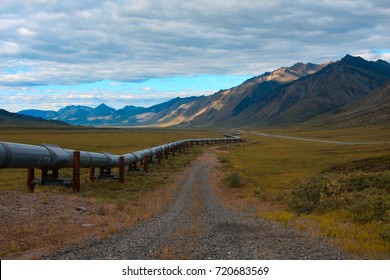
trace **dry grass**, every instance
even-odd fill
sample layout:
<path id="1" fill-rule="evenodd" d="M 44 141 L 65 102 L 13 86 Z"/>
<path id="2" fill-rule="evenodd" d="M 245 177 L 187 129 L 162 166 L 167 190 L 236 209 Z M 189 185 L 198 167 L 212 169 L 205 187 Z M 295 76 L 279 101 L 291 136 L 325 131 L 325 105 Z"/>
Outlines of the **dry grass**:
<path id="1" fill-rule="evenodd" d="M 58 187 L 37 187 L 35 194 L 27 194 L 25 184 L 26 177 L 25 170 L 0 170 L 0 197 L 4 198 L 1 203 L 0 218 L 2 225 L 0 232 L 0 258 L 5 259 L 23 259 L 38 258 L 43 255 L 58 249 L 61 245 L 69 243 L 76 243 L 86 238 L 96 237 L 104 239 L 126 227 L 136 224 L 155 215 L 170 203 L 179 186 L 173 183 L 179 181 L 185 169 L 189 164 L 201 151 L 201 147 L 193 147 L 191 151 L 163 161 L 161 165 L 150 165 L 150 173 L 143 173 L 127 174 L 124 185 L 113 181 L 100 181 L 92 183 L 88 181 L 88 170 L 81 170 L 81 193 L 75 196 L 70 189 Z M 133 151 L 179 139 L 201 137 L 212 137 L 216 134 L 206 132 L 192 133 L 184 131 L 175 132 L 171 131 L 167 132 L 159 131 L 56 131 L 0 131 L 0 140 L 33 144 L 46 143 L 58 144 L 63 147 L 91 151 L 105 151 L 118 154 Z M 60 170 L 60 176 L 70 176 L 70 170 Z M 74 210 L 81 206 L 87 210 L 81 213 Z M 109 135 L 110 142 L 106 141 Z"/>
<path id="2" fill-rule="evenodd" d="M 384 236 L 388 233 L 383 233 L 386 223 L 379 221 L 374 221 L 363 224 L 355 222 L 352 216 L 345 215 L 345 208 L 341 207 L 337 210 L 332 212 L 318 212 L 307 215 L 297 216 L 293 214 L 288 205 L 291 195 L 291 191 L 298 182 L 317 175 L 324 171 L 337 167 L 344 166 L 347 171 L 352 162 L 356 162 L 356 166 L 360 166 L 362 162 L 372 162 L 371 158 L 385 158 L 389 156 L 390 144 L 370 145 L 340 145 L 292 140 L 257 136 L 247 134 L 248 142 L 232 146 L 227 149 L 222 149 L 219 153 L 219 157 L 222 171 L 226 174 L 237 172 L 243 180 L 243 187 L 238 189 L 223 187 L 219 189 L 220 196 L 231 205 L 253 211 L 254 215 L 269 219 L 276 220 L 287 226 L 294 226 L 301 230 L 310 231 L 313 235 L 329 237 L 353 257 L 362 258 L 389 259 L 389 243 L 380 236 Z M 376 128 L 360 129 L 347 129 L 308 131 L 296 129 L 282 130 L 268 130 L 267 133 L 300 137 L 355 142 L 366 141 L 389 141 L 389 129 L 380 129 Z"/>

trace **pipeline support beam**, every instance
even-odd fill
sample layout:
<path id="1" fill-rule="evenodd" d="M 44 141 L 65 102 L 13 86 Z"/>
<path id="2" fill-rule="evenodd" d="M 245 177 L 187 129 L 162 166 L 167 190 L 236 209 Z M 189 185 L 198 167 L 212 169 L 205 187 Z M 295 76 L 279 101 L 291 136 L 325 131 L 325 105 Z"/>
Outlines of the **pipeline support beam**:
<path id="1" fill-rule="evenodd" d="M 119 161 L 119 177 L 118 179 L 120 183 L 124 183 L 124 172 L 125 174 L 124 170 L 125 166 L 124 160 L 124 156 L 120 156 Z"/>
<path id="2" fill-rule="evenodd" d="M 73 154 L 73 173 L 72 184 L 73 192 L 75 193 L 79 193 L 80 191 L 80 151 L 74 151 Z"/>
<path id="3" fill-rule="evenodd" d="M 27 171 L 27 190 L 29 193 L 33 193 L 34 192 L 35 184 L 34 168 L 28 168 Z"/>
<path id="4" fill-rule="evenodd" d="M 140 162 L 145 172 L 148 172 L 148 162 L 156 156 L 158 163 L 161 163 L 162 153 L 165 153 L 165 159 L 168 159 L 170 153 L 174 157 L 177 150 L 181 154 L 194 145 L 199 145 L 219 143 L 225 143 L 240 142 L 244 140 L 243 138 L 226 134 L 227 138 L 190 139 L 177 141 L 162 145 L 122 155 L 114 155 L 107 153 L 101 153 L 64 149 L 57 145 L 43 144 L 39 146 L 24 144 L 5 142 L 0 142 L 0 168 L 27 168 L 27 192 L 33 192 L 36 184 L 49 185 L 55 185 L 72 186 L 74 192 L 80 192 L 80 168 L 89 168 L 90 171 L 89 178 L 92 182 L 96 179 L 119 179 L 120 183 L 124 181 L 124 167 L 129 165 L 129 171 L 137 168 L 137 163 Z M 71 179 L 60 179 L 58 170 L 63 168 L 73 168 L 73 175 Z M 119 175 L 111 175 L 111 169 L 115 167 L 119 167 Z M 40 169 L 42 173 L 42 178 L 35 178 L 35 169 Z M 99 175 L 95 175 L 96 167 L 100 170 Z"/>

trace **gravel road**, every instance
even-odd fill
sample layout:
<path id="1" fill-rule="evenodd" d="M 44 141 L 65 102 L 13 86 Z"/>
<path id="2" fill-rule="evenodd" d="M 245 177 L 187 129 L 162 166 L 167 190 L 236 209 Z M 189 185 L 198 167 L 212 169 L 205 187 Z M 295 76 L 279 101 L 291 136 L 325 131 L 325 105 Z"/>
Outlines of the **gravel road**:
<path id="1" fill-rule="evenodd" d="M 230 209 L 222 205 L 211 186 L 215 167 L 212 163 L 215 158 L 215 154 L 209 152 L 198 158 L 192 165 L 174 202 L 163 212 L 153 218 L 134 227 L 124 230 L 113 235 L 107 240 L 94 239 L 72 247 L 65 247 L 55 254 L 44 257 L 48 259 L 206 259 L 345 259 L 346 257 L 341 251 L 333 247 L 325 239 L 314 239 L 305 234 L 283 226 L 277 223 L 255 218 L 248 213 Z"/>
<path id="2" fill-rule="evenodd" d="M 267 137 L 279 138 L 291 140 L 296 140 L 309 142 L 324 143 L 342 145 L 375 145 L 390 144 L 390 142 L 350 142 L 340 141 L 326 140 L 314 139 L 308 138 L 296 137 L 281 135 L 273 135 L 265 133 L 251 131 L 250 133 L 255 135 Z M 245 133 L 245 131 L 240 130 L 237 132 Z"/>

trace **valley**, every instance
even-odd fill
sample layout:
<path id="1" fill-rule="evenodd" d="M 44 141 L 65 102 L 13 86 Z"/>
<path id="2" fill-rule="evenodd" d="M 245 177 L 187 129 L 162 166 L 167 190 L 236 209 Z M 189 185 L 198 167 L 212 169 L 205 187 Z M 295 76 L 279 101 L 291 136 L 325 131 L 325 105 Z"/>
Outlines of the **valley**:
<path id="1" fill-rule="evenodd" d="M 92 183 L 88 181 L 88 172 L 81 170 L 82 184 L 80 195 L 74 196 L 71 190 L 58 187 L 38 187 L 33 195 L 25 192 L 25 170 L 0 170 L 1 179 L 0 186 L 3 206 L 9 209 L 12 220 L 1 215 L 3 223 L 7 225 L 0 234 L 2 258 L 40 258 L 44 256 L 59 258 L 83 258 L 88 255 L 65 255 L 54 253 L 62 248 L 69 252 L 83 244 L 108 244 L 138 224 L 149 221 L 173 203 L 183 187 L 185 176 L 203 177 L 204 170 L 214 170 L 210 179 L 212 183 L 201 192 L 211 188 L 223 206 L 255 219 L 251 223 L 276 223 L 273 227 L 276 235 L 289 233 L 288 238 L 303 238 L 298 236 L 304 235 L 306 242 L 323 249 L 331 245 L 318 245 L 317 238 L 322 238 L 343 252 L 332 256 L 344 258 L 388 259 L 387 240 L 382 237 L 388 224 L 387 215 L 368 217 L 361 221 L 352 210 L 348 196 L 363 195 L 358 192 L 345 193 L 336 208 L 319 208 L 310 213 L 297 213 L 291 202 L 295 188 L 307 180 L 317 177 L 321 180 L 329 180 L 322 172 L 328 172 L 336 185 L 343 188 L 345 177 L 371 184 L 379 177 L 388 187 L 388 171 L 390 167 L 389 143 L 349 145 L 335 142 L 387 142 L 388 130 L 382 128 L 325 130 L 304 130 L 297 128 L 266 130 L 267 135 L 291 136 L 295 138 L 263 136 L 261 131 L 247 131 L 242 135 L 248 141 L 241 144 L 222 144 L 214 150 L 217 160 L 208 167 L 204 166 L 199 170 L 190 166 L 196 161 L 198 165 L 205 163 L 211 152 L 201 147 L 189 150 L 184 154 L 168 160 L 159 165 L 152 165 L 148 173 L 128 173 L 124 184 L 103 181 Z M 221 135 L 214 130 L 139 129 L 129 130 L 52 131 L 16 130 L 0 131 L 3 141 L 37 144 L 44 142 L 53 143 L 69 148 L 120 153 L 136 150 L 174 140 L 195 137 L 217 137 Z M 159 244 L 149 258 L 201 258 L 213 255 L 211 247 L 200 251 L 191 245 L 185 252 L 178 238 L 178 246 Z M 182 232 L 184 238 L 192 238 L 190 244 L 197 244 L 198 233 L 206 239 L 205 225 L 199 225 L 201 211 L 194 206 L 190 217 L 183 217 L 188 223 Z M 322 258 L 312 251 L 315 255 L 291 248 L 290 253 L 258 251 L 253 253 L 264 258 Z M 383 192 L 371 188 L 366 195 L 367 203 Z M 203 205 L 203 195 L 198 194 L 190 205 Z M 237 174 L 240 184 L 236 187 L 231 187 L 231 174 Z M 103 258 L 107 255 L 103 252 L 89 257 Z M 305 141 L 296 138 L 319 140 L 319 142 Z M 81 207 L 87 211 L 80 214 L 76 209 Z M 62 173 L 65 177 L 71 171 L 64 169 Z M 230 255 L 231 258 L 242 258 L 242 255 Z M 263 233 L 250 230 L 249 235 Z M 199 184 L 190 186 L 196 192 Z M 349 170 L 345 175 L 336 170 Z M 130 256 L 117 254 L 113 258 Z M 47 216 L 47 211 L 57 214 Z M 362 209 L 370 209 L 369 203 Z M 228 258 L 228 255 L 214 255 Z M 389 209 L 384 206 L 387 214 Z"/>

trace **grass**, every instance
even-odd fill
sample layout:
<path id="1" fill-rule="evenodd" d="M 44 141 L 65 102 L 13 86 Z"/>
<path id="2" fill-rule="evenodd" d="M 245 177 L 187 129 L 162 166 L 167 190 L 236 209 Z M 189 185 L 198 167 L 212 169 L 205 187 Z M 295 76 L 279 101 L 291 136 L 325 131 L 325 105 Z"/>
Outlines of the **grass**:
<path id="1" fill-rule="evenodd" d="M 360 258 L 389 258 L 390 242 L 390 228 L 380 195 L 381 191 L 374 190 L 384 180 L 385 189 L 387 185 L 386 172 L 389 167 L 390 144 L 372 145 L 340 145 L 317 143 L 249 135 L 245 135 L 248 139 L 247 143 L 223 145 L 219 152 L 219 160 L 226 175 L 234 174 L 231 180 L 239 179 L 241 187 L 228 189 L 245 207 L 249 205 L 246 201 L 254 203 L 257 207 L 256 215 L 281 222 L 285 226 L 294 225 L 301 230 L 310 231 L 317 235 L 328 237 L 353 256 Z M 79 196 L 95 200 L 103 206 L 96 211 L 100 221 L 95 223 L 106 227 L 98 233 L 103 240 L 121 229 L 118 220 L 128 217 L 149 218 L 168 202 L 171 197 L 163 192 L 166 185 L 173 181 L 174 173 L 179 171 L 189 164 L 201 151 L 201 147 L 195 147 L 189 152 L 164 161 L 161 165 L 151 165 L 149 174 L 137 173 L 126 175 L 124 184 L 112 181 L 88 182 L 88 170 L 81 170 L 81 192 Z M 51 143 L 66 148 L 98 152 L 102 151 L 118 154 L 134 151 L 180 139 L 206 137 L 219 137 L 218 133 L 207 131 L 158 130 L 90 130 L 86 131 L 20 130 L 0 130 L 0 140 L 30 144 Z M 329 185 L 333 193 L 343 194 L 342 198 L 350 199 L 351 194 L 356 201 L 363 201 L 367 196 L 376 201 L 377 210 L 367 211 L 372 206 L 357 205 L 355 209 L 347 203 L 329 199 L 326 203 L 334 202 L 336 206 L 328 207 L 315 205 L 311 211 L 297 215 L 289 206 L 294 188 L 309 180 L 319 181 Z M 388 141 L 390 131 L 376 128 L 360 129 L 307 130 L 306 129 L 267 130 L 266 133 L 340 141 Z M 0 191 L 9 190 L 26 191 L 26 170 L 0 170 Z M 58 187 L 37 187 L 35 191 L 41 195 L 38 203 L 45 206 L 49 201 L 47 194 L 54 193 L 72 196 L 72 190 Z M 20 229 L 20 235 L 27 236 L 37 235 L 37 229 L 26 225 Z M 17 253 L 27 249 L 14 240 L 9 245 L 9 250 Z M 70 176 L 71 169 L 62 169 L 59 175 L 64 177 Z M 348 186 L 355 188 L 348 193 L 340 192 Z M 74 226 L 74 232 L 81 235 L 84 230 Z M 58 246 L 63 243 L 62 239 L 53 239 Z M 53 235 L 45 235 L 50 241 Z M 361 216 L 367 212 L 369 218 Z M 55 229 L 51 227 L 49 231 L 54 233 Z M 362 184 L 370 187 L 359 188 Z M 320 192 L 320 202 L 324 194 Z"/>
<path id="2" fill-rule="evenodd" d="M 390 144 L 362 145 L 337 145 L 259 136 L 251 134 L 246 134 L 248 141 L 229 149 L 221 149 L 219 155 L 225 174 L 238 173 L 244 183 L 242 188 L 235 190 L 237 199 L 245 199 L 257 207 L 255 214 L 265 218 L 278 221 L 285 225 L 290 224 L 302 230 L 308 230 L 331 239 L 353 257 L 362 258 L 389 259 L 390 220 L 390 179 L 389 175 L 390 159 Z M 304 130 L 299 128 L 291 129 L 267 130 L 263 132 L 278 135 L 285 135 L 305 138 L 326 139 L 337 141 L 364 142 L 373 142 L 390 141 L 389 129 L 367 128 L 320 130 Z M 291 201 L 296 197 L 295 206 Z"/>
<path id="3" fill-rule="evenodd" d="M 71 219 L 74 212 L 74 204 L 69 206 L 70 215 L 60 221 L 56 220 L 45 222 L 46 216 L 40 216 L 38 221 L 22 220 L 11 228 L 0 235 L 0 257 L 5 257 L 25 254 L 31 250 L 46 248 L 54 249 L 65 243 L 78 241 L 89 236 L 96 236 L 102 239 L 107 239 L 112 234 L 125 227 L 151 217 L 159 212 L 172 200 L 176 186 L 171 184 L 177 175 L 181 171 L 202 152 L 202 147 L 196 146 L 189 150 L 163 161 L 159 164 L 149 164 L 149 173 L 138 172 L 126 174 L 124 184 L 114 181 L 99 180 L 94 182 L 89 182 L 89 169 L 81 169 L 81 191 L 76 197 L 85 203 L 84 199 L 88 200 L 88 213 L 80 216 L 90 215 L 90 219 L 75 225 Z M 119 154 L 140 150 L 149 147 L 181 139 L 208 137 L 219 137 L 219 133 L 206 131 L 193 131 L 163 130 L 106 130 L 68 131 L 0 130 L 0 141 L 5 141 L 32 144 L 48 143 L 57 144 L 64 148 L 77 149 L 98 152 L 102 151 Z M 11 190 L 26 193 L 26 169 L 0 169 L 0 191 L 6 191 Z M 25 199 L 34 200 L 41 207 L 48 207 L 53 201 L 52 195 L 58 195 L 71 198 L 75 196 L 70 188 L 37 186 L 33 195 L 27 193 Z M 60 169 L 60 177 L 71 177 L 72 169 Z M 35 225 L 44 223 L 45 227 Z M 114 174 L 119 170 L 112 169 Z M 38 169 L 35 174 L 39 176 Z"/>
<path id="4" fill-rule="evenodd" d="M 95 152 L 108 152 L 114 154 L 122 154 L 182 139 L 208 137 L 221 137 L 217 132 L 203 131 L 167 130 L 158 129 L 154 130 L 146 130 L 138 129 L 136 130 L 88 130 L 84 131 L 76 130 L 43 130 L 39 131 L 29 130 L 0 130 L 0 141 L 38 145 L 42 143 L 47 143 L 59 145 L 63 148 Z M 0 169 L 0 190 L 16 190 L 25 191 L 26 187 L 26 171 L 23 169 Z M 104 196 L 111 197 L 110 190 L 105 190 L 104 183 L 89 183 L 87 177 L 88 170 L 81 170 L 81 178 L 82 182 L 81 191 L 84 194 L 89 193 L 92 195 Z M 148 176 L 144 178 L 141 176 L 133 176 L 132 181 L 122 187 L 118 184 L 113 183 L 115 189 L 125 189 L 125 193 L 138 185 L 150 186 L 156 184 L 161 183 L 161 178 L 156 178 L 156 181 L 150 181 L 154 176 Z M 157 168 L 158 172 L 165 173 L 160 176 L 163 179 L 171 174 L 171 169 L 178 170 L 183 164 L 183 157 L 178 156 L 174 158 L 171 158 L 162 165 Z M 69 177 L 71 173 L 71 169 L 61 169 L 60 176 Z M 39 175 L 37 170 L 35 175 Z M 117 191 L 119 196 L 121 191 Z M 151 169 L 153 173 L 154 166 Z"/>

